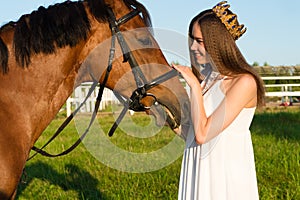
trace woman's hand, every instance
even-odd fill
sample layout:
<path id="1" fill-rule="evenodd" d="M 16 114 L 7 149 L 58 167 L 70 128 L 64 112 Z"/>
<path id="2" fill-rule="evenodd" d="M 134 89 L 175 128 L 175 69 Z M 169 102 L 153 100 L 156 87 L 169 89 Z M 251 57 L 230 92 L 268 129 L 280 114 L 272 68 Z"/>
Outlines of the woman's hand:
<path id="1" fill-rule="evenodd" d="M 178 71 L 180 73 L 187 83 L 191 88 L 195 86 L 199 86 L 200 84 L 197 78 L 192 71 L 192 69 L 188 67 L 179 65 L 172 64 L 172 67 Z"/>

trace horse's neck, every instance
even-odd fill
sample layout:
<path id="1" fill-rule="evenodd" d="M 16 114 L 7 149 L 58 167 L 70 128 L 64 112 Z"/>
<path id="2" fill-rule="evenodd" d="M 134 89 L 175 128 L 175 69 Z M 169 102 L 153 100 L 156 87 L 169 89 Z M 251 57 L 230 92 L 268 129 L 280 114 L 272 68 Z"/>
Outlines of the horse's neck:
<path id="1" fill-rule="evenodd" d="M 65 48 L 58 50 L 56 54 L 47 55 L 39 54 L 32 57 L 32 64 L 24 69 L 16 65 L 14 66 L 10 66 L 10 70 L 8 74 L 0 75 L 0 101 L 6 110 L 0 114 L 0 121 L 4 122 L 6 118 L 15 119 L 12 123 L 24 130 L 25 134 L 29 135 L 32 145 L 43 131 L 57 114 L 59 110 L 73 91 L 75 79 L 77 75 L 76 69 L 79 65 L 75 59 L 77 54 L 76 49 Z M 21 122 L 20 123 L 16 123 L 16 119 Z"/>
<path id="2" fill-rule="evenodd" d="M 9 58 L 9 73 L 5 75 L 0 75 L 0 103 L 6 107 L 6 112 L 0 113 L 0 126 L 4 122 L 6 117 L 20 121 L 16 126 L 21 126 L 20 131 L 23 129 L 30 138 L 32 144 L 35 142 L 42 132 L 49 124 L 58 112 L 72 92 L 75 86 L 82 81 L 88 81 L 90 78 L 88 73 L 94 74 L 96 79 L 100 78 L 107 66 L 107 62 L 110 43 L 108 39 L 112 35 L 108 25 L 100 23 L 94 18 L 89 15 L 92 29 L 90 33 L 90 38 L 73 48 L 66 47 L 61 49 L 57 49 L 56 53 L 47 55 L 41 53 L 32 56 L 30 65 L 24 69 L 16 65 L 14 56 Z M 100 52 L 90 55 L 90 52 L 94 50 L 100 43 L 101 48 L 97 48 Z M 79 81 L 77 83 L 78 72 L 79 68 L 82 69 Z M 12 45 L 8 45 L 12 53 Z M 80 65 L 86 60 L 86 65 Z M 107 41 L 103 46 L 102 41 Z M 8 40 L 12 38 L 6 38 L 6 44 Z"/>

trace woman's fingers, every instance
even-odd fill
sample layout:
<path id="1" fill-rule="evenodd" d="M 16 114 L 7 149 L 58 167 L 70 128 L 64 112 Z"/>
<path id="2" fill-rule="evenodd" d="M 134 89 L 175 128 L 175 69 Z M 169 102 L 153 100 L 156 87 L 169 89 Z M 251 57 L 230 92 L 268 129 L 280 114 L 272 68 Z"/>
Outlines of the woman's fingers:
<path id="1" fill-rule="evenodd" d="M 180 73 L 185 80 L 189 86 L 198 85 L 200 84 L 197 78 L 193 73 L 191 68 L 189 67 L 178 65 L 176 65 L 172 63 L 172 67 Z"/>

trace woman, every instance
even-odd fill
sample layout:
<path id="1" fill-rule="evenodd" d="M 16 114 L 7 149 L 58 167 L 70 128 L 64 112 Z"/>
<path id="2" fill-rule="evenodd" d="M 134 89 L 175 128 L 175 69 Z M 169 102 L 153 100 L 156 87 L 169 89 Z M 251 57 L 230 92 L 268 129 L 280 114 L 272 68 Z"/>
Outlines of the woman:
<path id="1" fill-rule="evenodd" d="M 249 128 L 257 106 L 263 105 L 264 89 L 262 81 L 252 67 L 248 64 L 239 50 L 235 42 L 246 30 L 237 20 L 237 16 L 229 10 L 229 5 L 222 1 L 212 9 L 203 11 L 191 21 L 189 29 L 192 70 L 188 67 L 172 65 L 175 69 L 179 71 L 191 89 L 190 99 L 191 103 L 191 114 L 193 126 L 187 136 L 181 171 L 178 199 L 225 200 L 223 199 L 234 200 L 259 199 L 258 194 L 254 156 Z"/>

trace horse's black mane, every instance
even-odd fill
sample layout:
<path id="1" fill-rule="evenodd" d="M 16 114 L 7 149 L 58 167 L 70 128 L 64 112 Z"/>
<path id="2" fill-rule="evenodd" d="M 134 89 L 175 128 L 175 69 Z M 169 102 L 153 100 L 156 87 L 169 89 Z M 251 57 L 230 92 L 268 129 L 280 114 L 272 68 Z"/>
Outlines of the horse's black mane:
<path id="1" fill-rule="evenodd" d="M 11 29 L 15 29 L 13 43 L 15 52 L 16 60 L 22 67 L 28 66 L 30 63 L 30 58 L 32 54 L 42 53 L 49 54 L 54 53 L 56 48 L 68 46 L 72 47 L 76 45 L 81 41 L 86 39 L 90 30 L 90 24 L 82 1 L 73 2 L 71 1 L 65 1 L 65 2 L 52 5 L 47 8 L 41 7 L 29 14 L 21 16 L 17 22 L 10 22 L 0 28 L 0 34 Z M 108 21 L 107 7 L 103 0 L 85 0 L 88 4 L 90 11 L 99 21 L 106 22 Z M 2 67 L 2 73 L 8 73 L 8 49 L 0 36 L 0 64 Z M 142 11 L 144 20 L 147 26 L 151 26 L 150 16 L 144 6 L 134 0 L 123 0 L 128 7 L 136 7 Z"/>

